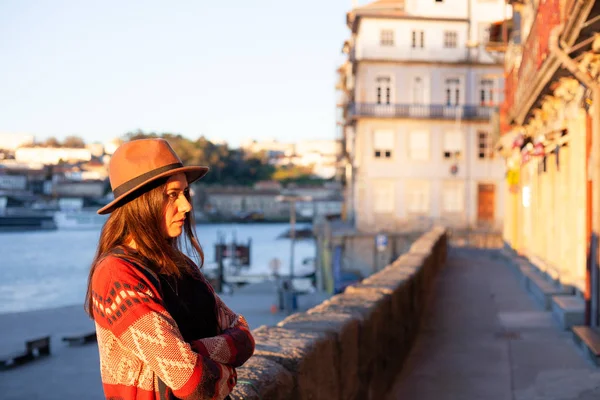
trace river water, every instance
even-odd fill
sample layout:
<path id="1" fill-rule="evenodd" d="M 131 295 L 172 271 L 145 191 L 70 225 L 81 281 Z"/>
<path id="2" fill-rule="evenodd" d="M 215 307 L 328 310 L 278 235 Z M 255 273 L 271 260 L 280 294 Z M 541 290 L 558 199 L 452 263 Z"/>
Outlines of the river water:
<path id="1" fill-rule="evenodd" d="M 83 303 L 90 264 L 95 252 L 100 230 L 65 230 L 0 233 L 0 313 L 6 313 L 58 307 Z M 289 265 L 291 244 L 289 239 L 277 239 L 278 236 L 289 228 L 289 224 L 198 224 L 197 229 L 198 238 L 203 248 L 206 262 L 214 262 L 214 246 L 220 233 L 224 235 L 228 243 L 235 237 L 238 243 L 252 239 L 250 270 L 254 273 L 264 274 L 269 272 L 269 262 L 274 258 L 279 258 L 282 266 Z M 295 265 L 305 258 L 316 256 L 314 240 L 300 240 L 295 243 Z"/>

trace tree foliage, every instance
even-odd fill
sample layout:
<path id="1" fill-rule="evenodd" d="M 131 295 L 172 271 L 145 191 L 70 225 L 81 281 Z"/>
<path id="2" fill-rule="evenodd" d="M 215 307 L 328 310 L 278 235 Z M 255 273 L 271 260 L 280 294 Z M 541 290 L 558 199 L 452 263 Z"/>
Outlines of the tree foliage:
<path id="1" fill-rule="evenodd" d="M 275 171 L 273 175 L 273 179 L 278 181 L 284 184 L 292 183 L 305 184 L 320 184 L 327 180 L 321 178 L 315 177 L 312 173 L 312 169 L 308 167 L 302 166 L 296 166 L 292 165 L 290 166 L 284 166 L 280 167 Z"/>
<path id="2" fill-rule="evenodd" d="M 76 136 L 67 136 L 63 141 L 62 145 L 63 147 L 74 148 L 85 148 L 85 144 L 84 140 L 80 137 Z"/>
<path id="3" fill-rule="evenodd" d="M 37 145 L 41 145 L 42 147 L 55 148 L 65 147 L 68 148 L 85 148 L 86 145 L 84 141 L 81 137 L 76 136 L 68 136 L 61 142 L 55 137 L 49 137 L 44 141 L 37 144 L 33 143 L 29 145 L 23 147 L 32 147 Z"/>
<path id="4" fill-rule="evenodd" d="M 209 185 L 213 184 L 228 185 L 252 185 L 258 181 L 271 179 L 275 171 L 274 167 L 264 162 L 256 155 L 247 155 L 241 150 L 231 149 L 225 144 L 214 143 L 202 136 L 195 140 L 190 140 L 178 134 L 166 133 L 159 134 L 154 132 L 146 133 L 138 131 L 125 134 L 125 140 L 160 137 L 168 141 L 185 165 L 206 165 L 211 169 L 203 179 L 203 183 Z"/>
<path id="5" fill-rule="evenodd" d="M 61 145 L 57 138 L 53 137 L 48 137 L 42 145 L 45 147 L 49 147 L 54 148 L 61 147 Z"/>

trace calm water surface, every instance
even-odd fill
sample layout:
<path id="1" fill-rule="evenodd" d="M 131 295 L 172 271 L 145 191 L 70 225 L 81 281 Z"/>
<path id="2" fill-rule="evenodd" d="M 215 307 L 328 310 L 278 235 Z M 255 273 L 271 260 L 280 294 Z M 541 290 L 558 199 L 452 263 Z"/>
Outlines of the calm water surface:
<path id="1" fill-rule="evenodd" d="M 57 230 L 50 231 L 7 233 L 0 233 L 0 313 L 14 312 L 57 307 L 67 305 L 82 304 L 86 289 L 89 267 L 95 252 L 100 230 L 87 230 L 79 231 Z M 289 224 L 198 224 L 197 233 L 207 261 L 214 261 L 214 246 L 219 232 L 225 234 L 228 243 L 235 233 L 238 242 L 245 242 L 250 236 L 252 240 L 251 258 L 252 271 L 258 273 L 268 273 L 270 259 L 279 258 L 283 265 L 288 265 L 290 257 L 290 243 L 288 239 L 277 239 L 277 236 L 289 228 Z M 295 243 L 295 266 L 305 257 L 314 257 L 315 249 L 314 240 L 306 240 Z"/>

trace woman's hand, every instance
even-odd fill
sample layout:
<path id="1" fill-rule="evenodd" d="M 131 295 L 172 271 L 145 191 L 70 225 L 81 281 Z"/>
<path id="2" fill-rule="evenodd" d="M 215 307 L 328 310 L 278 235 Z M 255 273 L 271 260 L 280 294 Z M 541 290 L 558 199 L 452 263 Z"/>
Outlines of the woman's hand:
<path id="1" fill-rule="evenodd" d="M 225 329 L 220 335 L 213 337 L 196 340 L 191 343 L 192 349 L 199 354 L 212 360 L 236 368 L 241 366 L 252 356 L 255 346 L 255 342 L 248 325 L 244 317 L 240 315 L 236 319 L 230 328 Z"/>

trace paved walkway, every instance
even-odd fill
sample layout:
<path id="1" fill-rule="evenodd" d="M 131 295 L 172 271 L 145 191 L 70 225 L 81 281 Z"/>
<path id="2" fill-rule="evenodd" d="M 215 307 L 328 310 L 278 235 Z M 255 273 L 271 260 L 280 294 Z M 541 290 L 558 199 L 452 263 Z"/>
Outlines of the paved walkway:
<path id="1" fill-rule="evenodd" d="M 425 315 L 422 329 L 404 368 L 387 399 L 444 400 L 559 400 L 568 399 L 591 400 L 600 398 L 600 373 L 572 341 L 570 332 L 560 330 L 549 312 L 542 311 L 519 283 L 515 272 L 493 250 L 451 249 L 447 265 L 436 282 L 433 296 Z"/>

